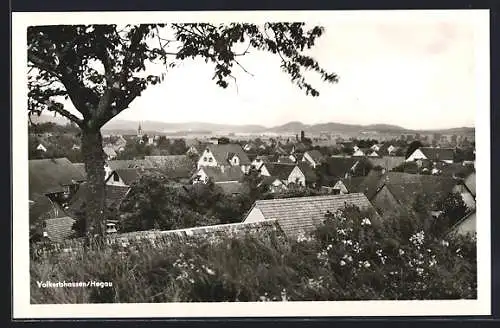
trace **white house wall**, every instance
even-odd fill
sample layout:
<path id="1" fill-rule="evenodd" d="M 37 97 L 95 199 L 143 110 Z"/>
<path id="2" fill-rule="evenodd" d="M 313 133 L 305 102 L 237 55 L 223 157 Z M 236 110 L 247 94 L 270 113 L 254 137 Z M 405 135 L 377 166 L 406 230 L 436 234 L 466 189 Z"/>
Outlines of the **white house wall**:
<path id="1" fill-rule="evenodd" d="M 247 216 L 243 222 L 246 223 L 256 222 L 265 221 L 265 218 L 263 214 L 259 208 L 255 207 L 254 207 Z"/>
<path id="2" fill-rule="evenodd" d="M 406 162 L 409 162 L 421 159 L 427 159 L 427 158 L 422 152 L 420 149 L 416 149 L 406 160 Z"/>
<path id="3" fill-rule="evenodd" d="M 302 185 L 305 186 L 305 177 L 301 170 L 296 166 L 292 171 L 289 176 L 288 179 L 288 183 L 297 183 Z"/>
<path id="4" fill-rule="evenodd" d="M 198 161 L 198 168 L 205 166 L 216 167 L 218 164 L 213 155 L 209 150 L 205 150 L 200 157 Z"/>

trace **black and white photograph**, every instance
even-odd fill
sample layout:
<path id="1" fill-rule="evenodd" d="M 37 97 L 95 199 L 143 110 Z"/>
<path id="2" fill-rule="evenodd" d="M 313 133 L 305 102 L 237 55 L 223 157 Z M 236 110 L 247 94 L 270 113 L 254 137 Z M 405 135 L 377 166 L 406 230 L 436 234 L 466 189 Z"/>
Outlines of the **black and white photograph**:
<path id="1" fill-rule="evenodd" d="M 290 12 L 14 13 L 13 103 L 14 205 L 13 223 L 14 271 L 14 313 L 28 317 L 119 316 L 173 316 L 456 315 L 490 314 L 489 13 L 483 10 Z"/>

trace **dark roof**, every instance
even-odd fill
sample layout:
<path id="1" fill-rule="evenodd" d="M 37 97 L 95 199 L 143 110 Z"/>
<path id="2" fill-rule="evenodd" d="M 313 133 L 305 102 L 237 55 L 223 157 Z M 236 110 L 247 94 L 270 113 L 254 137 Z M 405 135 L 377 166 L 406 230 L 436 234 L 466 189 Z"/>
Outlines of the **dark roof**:
<path id="1" fill-rule="evenodd" d="M 195 168 L 195 164 L 188 156 L 184 155 L 170 155 L 166 156 L 145 156 L 145 161 L 150 162 L 152 166 L 159 169 L 164 174 L 172 178 L 189 178 L 192 174 Z"/>
<path id="2" fill-rule="evenodd" d="M 415 200 L 415 197 L 419 194 L 432 195 L 433 199 L 437 199 L 444 196 L 452 191 L 455 186 L 461 182 L 457 180 L 449 177 L 412 174 L 396 172 L 390 172 L 383 176 L 379 185 L 379 190 L 385 185 L 391 193 L 400 204 L 411 206 Z"/>
<path id="3" fill-rule="evenodd" d="M 368 174 L 357 187 L 358 192 L 363 192 L 367 197 L 370 201 L 374 197 L 378 190 L 383 184 L 382 176 L 383 178 L 384 174 L 379 170 L 372 169 Z"/>
<path id="4" fill-rule="evenodd" d="M 64 190 L 63 186 L 71 185 L 79 183 L 85 180 L 85 175 L 66 158 L 59 158 L 55 159 L 45 159 L 29 160 L 29 193 L 30 197 L 35 194 L 45 194 L 59 192 L 63 192 Z"/>
<path id="5" fill-rule="evenodd" d="M 342 182 L 346 188 L 349 193 L 362 193 L 364 192 L 363 188 L 361 188 L 366 178 L 367 177 L 349 177 L 347 178 L 341 179 Z"/>
<path id="6" fill-rule="evenodd" d="M 358 158 L 336 157 L 330 157 L 325 161 L 326 169 L 327 167 L 326 174 L 336 178 L 344 178 L 345 174 L 351 171 L 353 167 L 359 160 Z"/>
<path id="7" fill-rule="evenodd" d="M 83 163 L 73 163 L 73 165 L 84 175 L 82 176 L 86 176 L 85 164 Z"/>
<path id="8" fill-rule="evenodd" d="M 277 220 L 282 230 L 289 236 L 294 236 L 301 232 L 310 232 L 319 224 L 328 212 L 332 213 L 342 208 L 346 205 L 354 205 L 364 210 L 373 208 L 366 196 L 360 193 L 352 193 L 354 194 L 299 197 L 263 200 L 257 200 L 251 209 L 258 208 L 266 220 Z"/>
<path id="9" fill-rule="evenodd" d="M 271 176 L 275 176 L 282 180 L 287 180 L 290 175 L 292 171 L 296 166 L 295 164 L 273 163 L 265 163 L 264 165 L 268 171 Z"/>
<path id="10" fill-rule="evenodd" d="M 434 161 L 449 160 L 453 160 L 454 158 L 454 149 L 452 148 L 443 148 L 425 147 L 421 147 L 419 148 L 425 156 L 429 159 Z"/>
<path id="11" fill-rule="evenodd" d="M 74 233 L 72 228 L 75 221 L 76 220 L 68 216 L 64 217 L 52 218 L 45 220 L 46 224 L 44 231 L 48 233 L 47 234 L 49 239 L 55 242 L 60 242 L 73 236 Z"/>
<path id="12" fill-rule="evenodd" d="M 318 177 L 315 171 L 308 163 L 304 162 L 299 162 L 297 165 L 304 175 L 305 177 L 306 183 L 313 183 L 318 181 Z"/>
<path id="13" fill-rule="evenodd" d="M 203 170 L 208 177 L 214 182 L 236 181 L 240 181 L 244 178 L 244 174 L 239 166 L 230 166 L 228 167 L 201 167 L 200 170 Z"/>
<path id="14" fill-rule="evenodd" d="M 305 152 L 317 163 L 319 163 L 323 158 L 323 156 L 320 151 L 319 151 L 315 149 Z"/>
<path id="15" fill-rule="evenodd" d="M 259 185 L 260 186 L 268 187 L 271 186 L 272 183 L 277 180 L 281 182 L 283 184 L 282 180 L 275 176 L 263 176 L 262 180 Z"/>
<path id="16" fill-rule="evenodd" d="M 124 200 L 130 189 L 131 188 L 127 186 L 123 186 L 105 185 L 105 203 L 107 208 L 118 208 L 123 200 Z M 68 212 L 74 215 L 79 212 L 82 208 L 85 202 L 86 194 L 88 190 L 88 186 L 86 182 L 80 185 L 78 190 L 72 198 L 69 207 Z"/>
<path id="17" fill-rule="evenodd" d="M 276 160 L 277 163 L 290 164 L 295 164 L 295 163 L 291 158 L 290 160 L 289 156 L 279 156 Z"/>
<path id="18" fill-rule="evenodd" d="M 217 162 L 222 165 L 228 163 L 232 156 L 229 155 L 238 155 L 240 162 L 240 164 L 245 165 L 249 165 L 250 161 L 247 155 L 239 144 L 210 144 L 205 147 L 210 150 L 214 157 Z"/>
<path id="19" fill-rule="evenodd" d="M 142 169 L 144 168 L 125 168 L 123 169 L 117 169 L 113 170 L 106 180 L 107 181 L 112 178 L 115 173 L 122 179 L 125 184 L 130 186 L 132 184 L 137 181 L 144 175 L 153 172 L 162 172 L 158 169 L 148 168 Z"/>

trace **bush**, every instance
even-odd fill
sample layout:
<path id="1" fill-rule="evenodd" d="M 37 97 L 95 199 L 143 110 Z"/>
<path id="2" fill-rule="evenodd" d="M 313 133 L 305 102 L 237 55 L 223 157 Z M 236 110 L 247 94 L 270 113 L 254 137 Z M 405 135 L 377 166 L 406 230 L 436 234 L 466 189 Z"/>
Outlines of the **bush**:
<path id="1" fill-rule="evenodd" d="M 311 234 L 302 234 L 295 239 L 287 239 L 275 232 L 218 237 L 213 236 L 155 240 L 154 244 L 137 241 L 111 246 L 99 246 L 78 254 L 53 256 L 47 259 L 31 260 L 32 303 L 174 302 L 318 300 L 334 300 L 469 299 L 476 298 L 476 249 L 474 237 L 461 237 L 444 241 L 404 225 L 400 227 L 392 225 L 390 218 L 381 218 L 374 214 L 348 207 L 341 211 L 328 214 L 324 222 Z M 79 281 L 96 280 L 113 282 L 113 288 L 37 288 L 36 281 Z"/>

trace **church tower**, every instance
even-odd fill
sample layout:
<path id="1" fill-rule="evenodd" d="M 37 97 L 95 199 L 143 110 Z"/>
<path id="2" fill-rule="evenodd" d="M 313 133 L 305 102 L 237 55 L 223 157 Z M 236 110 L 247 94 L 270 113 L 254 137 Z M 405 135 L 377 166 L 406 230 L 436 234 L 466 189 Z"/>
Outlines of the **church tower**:
<path id="1" fill-rule="evenodd" d="M 137 135 L 140 139 L 143 135 L 143 131 L 141 127 L 141 124 L 139 123 L 137 133 Z"/>

